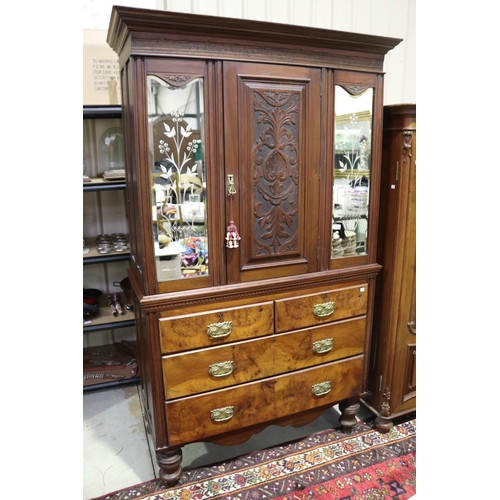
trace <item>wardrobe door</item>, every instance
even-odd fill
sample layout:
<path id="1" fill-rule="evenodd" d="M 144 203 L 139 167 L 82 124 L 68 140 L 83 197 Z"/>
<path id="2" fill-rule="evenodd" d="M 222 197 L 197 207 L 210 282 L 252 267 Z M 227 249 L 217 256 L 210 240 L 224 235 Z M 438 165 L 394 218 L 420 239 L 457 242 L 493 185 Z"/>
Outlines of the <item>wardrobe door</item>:
<path id="1" fill-rule="evenodd" d="M 396 411 L 402 411 L 416 406 L 416 237 L 416 109 L 409 107 L 410 111 L 406 119 L 406 129 L 399 133 L 399 149 L 402 153 L 399 160 L 398 173 L 401 193 L 398 206 L 398 212 L 402 220 L 398 222 L 400 236 L 397 242 L 398 256 L 401 268 L 401 289 L 398 315 L 396 325 L 395 364 L 393 390 L 393 403 Z"/>
<path id="2" fill-rule="evenodd" d="M 218 162 L 209 143 L 212 135 L 210 117 L 214 115 L 211 93 L 214 85 L 210 83 L 210 69 L 204 60 L 179 60 L 171 61 L 160 58 L 147 58 L 145 63 L 147 106 L 147 169 L 146 186 L 150 201 L 143 223 L 151 263 L 154 259 L 152 281 L 157 283 L 156 290 L 161 293 L 206 287 L 218 282 L 219 269 L 224 264 L 217 258 L 209 260 L 209 256 L 222 254 L 222 245 L 216 235 L 220 230 L 216 220 L 219 213 L 216 183 Z"/>
<path id="3" fill-rule="evenodd" d="M 318 177 L 320 141 L 320 69 L 255 63 L 225 62 L 223 66 L 225 150 L 227 244 L 228 282 L 233 283 L 266 278 L 274 278 L 317 271 L 317 231 L 319 214 Z"/>

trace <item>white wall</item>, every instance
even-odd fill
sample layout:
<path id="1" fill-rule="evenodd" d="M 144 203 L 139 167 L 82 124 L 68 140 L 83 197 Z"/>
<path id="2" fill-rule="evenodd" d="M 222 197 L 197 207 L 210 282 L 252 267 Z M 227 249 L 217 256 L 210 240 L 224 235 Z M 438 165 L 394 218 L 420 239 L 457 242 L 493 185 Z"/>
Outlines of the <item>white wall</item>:
<path id="1" fill-rule="evenodd" d="M 399 38 L 404 39 L 397 47 L 389 52 L 385 58 L 384 69 L 386 73 L 384 95 L 384 104 L 416 103 L 416 0 L 228 0 L 83 0 L 83 29 L 108 29 L 112 4 L 172 11 L 267 21 L 297 25 L 301 25 Z"/>

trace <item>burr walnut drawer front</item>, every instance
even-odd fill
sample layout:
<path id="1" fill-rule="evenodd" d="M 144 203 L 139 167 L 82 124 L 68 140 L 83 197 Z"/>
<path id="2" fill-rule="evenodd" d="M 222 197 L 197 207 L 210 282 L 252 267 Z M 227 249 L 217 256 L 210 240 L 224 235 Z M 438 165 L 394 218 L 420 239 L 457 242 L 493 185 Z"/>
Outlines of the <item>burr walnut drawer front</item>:
<path id="1" fill-rule="evenodd" d="M 276 300 L 275 304 L 276 326 L 276 333 L 279 333 L 323 324 L 356 316 L 365 315 L 367 311 L 368 285 L 364 285 L 343 288 L 329 291 L 296 297 Z"/>
<path id="2" fill-rule="evenodd" d="M 274 357 L 275 373 L 285 373 L 357 355 L 362 354 L 364 349 L 366 324 L 366 316 L 346 320 L 275 336 Z"/>
<path id="3" fill-rule="evenodd" d="M 159 322 L 161 351 L 164 354 L 219 345 L 226 343 L 272 334 L 274 330 L 274 314 L 273 301 L 194 314 L 176 316 L 168 318 L 160 318 Z"/>
<path id="4" fill-rule="evenodd" d="M 275 389 L 276 418 L 278 418 L 325 405 L 330 404 L 361 394 L 363 367 L 363 355 L 303 370 L 278 378 Z"/>
<path id="5" fill-rule="evenodd" d="M 163 356 L 162 360 L 165 397 L 168 400 L 240 384 L 325 363 L 363 353 L 366 320 L 365 316 L 322 326 L 254 340 L 248 340 L 222 346 Z"/>
<path id="6" fill-rule="evenodd" d="M 326 406 L 355 395 L 359 395 L 361 391 L 363 356 L 358 356 L 345 360 L 339 361 L 316 367 L 235 387 L 166 402 L 165 407 L 168 431 L 169 446 L 173 446 L 201 440 L 217 435 L 321 406 Z"/>
<path id="7" fill-rule="evenodd" d="M 201 395 L 188 397 L 166 402 L 166 414 L 169 444 L 170 446 L 202 440 L 207 437 L 239 429 L 245 427 L 274 419 L 274 379 L 261 380 L 236 387 L 224 389 Z"/>
<path id="8" fill-rule="evenodd" d="M 190 352 L 164 356 L 162 361 L 165 392 L 165 399 L 172 399 L 261 379 L 274 375 L 273 350 L 274 340 L 271 336 L 263 339 L 243 341 L 218 347 L 207 348 Z"/>

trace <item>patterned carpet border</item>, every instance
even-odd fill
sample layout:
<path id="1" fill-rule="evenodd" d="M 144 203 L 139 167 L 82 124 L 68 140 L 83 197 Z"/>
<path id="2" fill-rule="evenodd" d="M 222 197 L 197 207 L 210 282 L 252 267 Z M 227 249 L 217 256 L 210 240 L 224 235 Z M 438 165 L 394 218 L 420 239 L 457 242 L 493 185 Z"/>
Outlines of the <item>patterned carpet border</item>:
<path id="1" fill-rule="evenodd" d="M 409 420 L 397 424 L 386 434 L 381 434 L 375 427 L 373 421 L 357 423 L 351 434 L 346 434 L 340 429 L 327 430 L 288 444 L 258 451 L 214 465 L 184 471 L 177 485 L 169 488 L 160 480 L 153 480 L 96 498 L 93 500 L 206 500 L 210 499 L 245 500 L 258 500 L 271 499 L 292 500 L 331 499 L 348 500 L 361 499 L 372 500 L 388 498 L 404 500 L 414 495 L 416 486 L 416 415 L 411 415 Z"/>

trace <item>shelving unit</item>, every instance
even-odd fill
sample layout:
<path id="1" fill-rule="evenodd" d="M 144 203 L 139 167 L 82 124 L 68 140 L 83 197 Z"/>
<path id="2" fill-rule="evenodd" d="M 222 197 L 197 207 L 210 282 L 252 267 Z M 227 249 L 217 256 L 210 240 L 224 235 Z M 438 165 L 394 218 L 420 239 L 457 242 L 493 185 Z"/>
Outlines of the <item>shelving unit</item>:
<path id="1" fill-rule="evenodd" d="M 104 105 L 96 106 L 88 105 L 83 107 L 83 119 L 91 119 L 114 118 L 122 118 L 122 113 L 121 106 Z"/>
<path id="2" fill-rule="evenodd" d="M 112 252 L 105 254 L 100 254 L 96 249 L 94 243 L 96 238 L 86 238 L 86 246 L 89 250 L 89 252 L 83 256 L 83 265 L 102 263 L 110 262 L 115 261 L 128 261 L 130 258 L 130 251 L 116 252 Z"/>
<path id="3" fill-rule="evenodd" d="M 97 288 L 103 291 L 99 301 L 99 314 L 83 322 L 84 345 L 86 340 L 90 347 L 111 343 L 122 336 L 116 331 L 125 332 L 124 328 L 133 328 L 135 324 L 134 312 L 126 307 L 130 302 L 116 283 L 126 276 L 126 267 L 119 267 L 119 262 L 127 263 L 130 258 L 130 251 L 115 251 L 104 254 L 99 253 L 95 246 L 96 235 L 107 232 L 107 228 L 120 228 L 117 232 L 124 232 L 120 229 L 128 226 L 125 222 L 125 201 L 118 192 L 125 192 L 126 183 L 122 180 L 106 180 L 101 177 L 103 168 L 100 162 L 99 138 L 108 131 L 118 129 L 116 119 L 121 119 L 121 106 L 83 106 L 83 119 L 97 121 L 84 129 L 84 173 L 91 179 L 83 182 L 84 200 L 84 222 L 87 216 L 87 224 L 84 223 L 84 248 L 89 250 L 83 254 L 84 278 L 84 288 Z M 84 392 L 139 383 L 139 376 L 118 381 L 103 382 L 83 387 Z M 114 317 L 107 303 L 107 295 L 117 293 L 125 314 Z M 92 335 L 98 339 L 93 342 L 88 341 Z M 130 340 L 130 334 L 126 333 L 124 340 Z M 103 332 L 102 337 L 95 333 Z M 89 266 L 96 266 L 92 271 Z M 106 342 L 100 339 L 111 339 Z"/>
<path id="4" fill-rule="evenodd" d="M 106 303 L 106 298 L 104 293 L 100 300 L 99 307 L 100 311 L 99 316 L 94 318 L 86 324 L 84 321 L 83 330 L 84 333 L 99 331 L 103 330 L 128 327 L 136 325 L 133 312 L 126 309 L 124 311 L 124 315 L 115 317 L 112 314 Z M 124 300 L 124 294 L 120 293 L 119 294 L 121 304 L 125 304 L 127 300 Z"/>
<path id="5" fill-rule="evenodd" d="M 98 178 L 94 178 L 88 182 L 84 182 L 83 187 L 83 192 L 92 191 L 115 190 L 121 190 L 125 189 L 125 182 L 121 181 L 107 181 L 103 179 Z"/>

